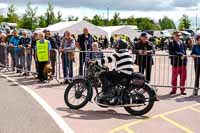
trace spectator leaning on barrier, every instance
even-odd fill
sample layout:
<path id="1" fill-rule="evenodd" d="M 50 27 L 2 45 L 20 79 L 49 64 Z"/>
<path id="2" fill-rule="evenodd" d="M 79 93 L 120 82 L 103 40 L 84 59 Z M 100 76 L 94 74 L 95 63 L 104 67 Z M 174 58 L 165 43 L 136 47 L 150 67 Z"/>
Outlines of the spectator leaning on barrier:
<path id="1" fill-rule="evenodd" d="M 72 79 L 73 77 L 73 66 L 74 56 L 74 52 L 73 52 L 75 49 L 75 41 L 72 37 L 70 32 L 68 31 L 65 32 L 65 37 L 63 39 L 61 43 L 61 46 L 59 50 L 62 54 L 61 56 L 63 65 L 63 70 L 64 80 L 63 84 L 67 84 L 69 83 L 69 79 Z"/>
<path id="2" fill-rule="evenodd" d="M 147 33 L 143 32 L 145 33 L 141 33 L 140 39 L 135 45 L 133 53 L 137 54 L 136 55 L 136 57 L 135 64 L 139 66 L 139 72 L 143 74 L 145 73 L 143 72 L 145 72 L 146 80 L 150 82 L 151 78 L 151 74 L 152 66 L 154 63 L 152 55 L 155 54 L 155 50 L 153 45 L 149 40 L 148 42 L 148 37 Z M 144 71 L 146 70 L 146 72 Z"/>
<path id="3" fill-rule="evenodd" d="M 45 67 L 45 64 L 46 66 L 49 62 L 49 56 L 51 48 L 51 45 L 49 41 L 44 39 L 46 38 L 45 37 L 44 33 L 39 33 L 39 39 L 36 43 L 36 53 L 38 68 L 37 67 L 38 71 L 37 69 L 38 73 L 38 78 L 41 82 L 48 83 L 48 79 L 47 75 L 43 73 L 43 71 Z"/>
<path id="4" fill-rule="evenodd" d="M 34 53 L 33 54 L 35 62 L 35 63 L 36 73 L 38 69 L 37 70 L 37 65 L 36 52 L 36 43 L 39 38 L 38 37 L 38 33 L 34 33 L 32 37 L 32 42 L 31 46 L 33 50 Z"/>
<path id="5" fill-rule="evenodd" d="M 171 90 L 170 95 L 176 94 L 177 88 L 177 79 L 180 74 L 180 87 L 181 93 L 182 95 L 186 95 L 185 90 L 185 84 L 187 76 L 187 72 L 186 68 L 187 64 L 186 51 L 186 47 L 184 43 L 182 42 L 180 38 L 182 34 L 179 32 L 177 31 L 173 33 L 173 40 L 169 45 L 169 52 L 171 57 L 172 73 L 172 92 Z"/>
<path id="6" fill-rule="evenodd" d="M 5 67 L 6 63 L 6 54 L 5 56 L 6 53 L 5 52 L 6 48 L 5 37 L 4 33 L 0 30 L 0 69 L 3 69 Z"/>
<path id="7" fill-rule="evenodd" d="M 193 92 L 194 97 L 195 96 L 198 96 L 199 85 L 200 71 L 200 35 L 198 35 L 196 39 L 197 40 L 197 44 L 193 46 L 191 55 L 193 56 L 194 60 L 195 75 L 195 88 Z"/>
<path id="8" fill-rule="evenodd" d="M 104 56 L 102 51 L 101 50 L 100 48 L 99 50 L 99 44 L 96 42 L 95 41 L 92 45 L 92 49 L 88 51 L 91 51 L 87 53 L 86 56 L 87 61 L 92 60 L 98 60 L 103 58 Z"/>
<path id="9" fill-rule="evenodd" d="M 17 68 L 17 73 L 20 73 L 21 71 L 22 70 L 18 70 L 22 68 L 22 64 L 20 63 L 22 63 L 21 52 L 21 48 L 18 48 L 20 40 L 20 36 L 18 36 L 18 33 L 15 29 L 13 32 L 13 36 L 11 38 L 9 42 L 9 46 L 11 49 L 11 55 L 13 66 L 12 66 L 13 68 L 17 67 L 18 69 Z"/>
<path id="10" fill-rule="evenodd" d="M 4 61 L 5 61 L 5 57 L 3 56 L 5 56 L 4 49 L 5 45 L 4 44 L 3 37 L 2 33 L 3 34 L 1 30 L 0 31 L 0 67 L 2 67 L 3 68 L 5 64 Z"/>
<path id="11" fill-rule="evenodd" d="M 56 59 L 57 54 L 56 49 L 58 49 L 58 46 L 56 41 L 54 37 L 50 35 L 52 34 L 50 32 L 49 30 L 46 30 L 45 35 L 45 39 L 49 41 L 50 41 L 51 47 L 52 48 L 50 52 L 50 58 L 52 69 L 52 75 L 55 75 L 55 71 Z"/>
<path id="12" fill-rule="evenodd" d="M 30 71 L 31 71 L 32 55 L 32 50 L 31 45 L 32 41 L 30 37 L 29 38 L 26 31 L 23 31 L 22 34 L 22 36 L 20 40 L 19 46 L 23 47 L 24 48 L 26 49 L 22 49 L 25 51 L 22 51 L 22 56 L 23 60 L 22 58 L 23 63 L 22 64 L 25 69 L 25 73 L 22 75 L 27 76 L 28 76 Z M 26 53 L 26 57 L 25 55 Z M 27 71 L 28 69 L 28 73 Z"/>
<path id="13" fill-rule="evenodd" d="M 88 29 L 89 28 L 84 28 L 83 30 L 83 34 L 79 35 L 78 38 L 76 45 L 80 50 L 81 51 L 89 51 L 87 50 L 91 49 L 92 43 L 93 43 L 93 39 L 91 35 L 89 34 Z M 85 63 L 86 54 L 83 52 L 81 52 L 79 56 L 79 75 L 83 75 L 83 67 Z"/>

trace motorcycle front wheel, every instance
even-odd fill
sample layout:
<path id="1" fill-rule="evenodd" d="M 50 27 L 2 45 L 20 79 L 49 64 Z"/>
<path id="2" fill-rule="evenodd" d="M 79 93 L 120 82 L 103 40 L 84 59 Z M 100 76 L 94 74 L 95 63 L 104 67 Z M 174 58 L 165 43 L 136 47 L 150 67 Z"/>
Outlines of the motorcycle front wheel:
<path id="1" fill-rule="evenodd" d="M 153 106 L 155 101 L 154 97 L 155 97 L 154 93 L 150 87 L 151 86 L 146 85 L 142 88 L 137 88 L 129 89 L 128 92 L 130 96 L 130 94 L 134 95 L 136 94 L 143 97 L 142 99 L 144 99 L 144 105 L 138 105 L 138 107 L 124 107 L 125 110 L 132 115 L 139 116 L 141 116 L 147 113 L 151 110 Z"/>
<path id="2" fill-rule="evenodd" d="M 70 109 L 74 109 L 77 110 L 84 107 L 91 99 L 92 95 L 92 91 L 90 87 L 85 84 L 86 83 L 82 81 L 84 80 L 78 80 L 74 81 L 70 84 L 69 85 L 66 89 L 64 95 L 64 99 L 65 103 Z"/>

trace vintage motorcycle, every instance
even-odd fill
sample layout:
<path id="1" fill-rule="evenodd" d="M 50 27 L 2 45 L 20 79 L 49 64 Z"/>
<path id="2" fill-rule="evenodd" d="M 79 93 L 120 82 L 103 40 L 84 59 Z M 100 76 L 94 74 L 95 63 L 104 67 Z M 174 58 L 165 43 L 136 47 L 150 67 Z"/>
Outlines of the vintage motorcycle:
<path id="1" fill-rule="evenodd" d="M 101 88 L 101 84 L 99 79 L 99 75 L 104 71 L 108 71 L 107 67 L 102 67 L 94 63 L 89 63 L 89 64 L 86 71 L 86 76 L 83 78 L 78 77 L 73 80 L 66 89 L 64 95 L 64 100 L 66 104 L 70 109 L 74 109 L 77 110 L 83 107 L 90 101 L 92 102 L 92 99 L 94 94 L 93 90 L 97 91 L 95 92 L 96 96 L 94 98 L 94 102 L 99 106 L 105 108 L 109 108 L 107 107 L 113 108 L 122 107 L 129 113 L 136 116 L 141 116 L 149 112 L 152 108 L 155 102 L 157 97 L 154 88 L 149 85 L 145 80 L 144 76 L 142 74 L 138 73 L 133 73 L 131 77 L 131 79 L 121 79 L 121 82 L 114 84 L 109 88 L 107 89 L 110 89 L 110 97 L 109 97 L 105 99 L 100 99 L 100 95 L 102 94 Z"/>

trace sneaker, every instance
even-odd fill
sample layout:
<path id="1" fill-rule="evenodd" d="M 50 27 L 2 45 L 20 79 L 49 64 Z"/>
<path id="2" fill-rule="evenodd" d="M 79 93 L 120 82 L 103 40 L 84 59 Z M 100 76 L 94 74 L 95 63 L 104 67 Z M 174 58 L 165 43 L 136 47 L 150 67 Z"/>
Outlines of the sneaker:
<path id="1" fill-rule="evenodd" d="M 45 83 L 49 83 L 49 81 L 47 80 L 45 80 L 41 82 Z"/>
<path id="2" fill-rule="evenodd" d="M 196 87 L 193 91 L 193 96 L 198 96 L 198 89 Z"/>
<path id="3" fill-rule="evenodd" d="M 29 73 L 23 73 L 23 76 L 29 76 Z"/>
<path id="4" fill-rule="evenodd" d="M 187 93 L 183 92 L 181 92 L 181 95 L 187 95 Z"/>
<path id="5" fill-rule="evenodd" d="M 16 73 L 21 73 L 21 71 L 19 70 L 17 70 Z"/>
<path id="6" fill-rule="evenodd" d="M 169 95 L 175 95 L 177 93 L 172 91 L 171 91 Z"/>

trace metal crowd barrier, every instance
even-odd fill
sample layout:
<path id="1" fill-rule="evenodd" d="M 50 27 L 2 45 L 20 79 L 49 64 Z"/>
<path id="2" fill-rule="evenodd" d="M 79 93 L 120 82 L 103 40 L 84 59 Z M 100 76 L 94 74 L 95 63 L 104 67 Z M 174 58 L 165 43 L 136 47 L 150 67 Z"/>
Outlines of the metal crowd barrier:
<path id="1" fill-rule="evenodd" d="M 53 49 L 50 51 L 54 51 L 56 56 L 55 61 L 55 73 L 52 77 L 59 83 L 64 80 L 64 68 L 66 69 L 65 72 L 65 78 L 70 79 L 72 79 L 78 76 L 84 77 L 86 71 L 85 71 L 87 66 L 87 62 L 89 58 L 88 56 L 93 53 L 97 53 L 99 52 L 83 51 L 75 50 L 71 51 L 66 49 L 62 52 L 59 52 L 59 50 Z M 174 63 L 178 62 L 182 59 L 177 56 L 168 55 L 167 53 L 160 53 L 162 54 L 148 55 L 140 55 L 141 57 L 139 61 L 141 61 L 141 62 L 145 60 L 146 61 L 142 63 L 145 64 L 147 68 L 149 65 L 149 61 L 144 59 L 152 56 L 154 63 L 152 66 L 152 68 L 150 76 L 150 84 L 156 87 L 164 87 L 168 88 L 173 87 L 171 83 L 172 81 L 172 70 L 171 59 L 176 58 L 177 58 Z M 185 84 L 186 89 L 194 89 L 195 85 L 195 78 L 194 59 L 190 56 L 186 56 L 187 60 L 187 67 L 186 65 L 187 76 Z M 8 46 L 2 45 L 0 45 L 0 66 L 4 72 L 10 71 L 13 69 L 12 62 L 10 55 L 8 53 Z M 37 73 L 37 71 L 35 66 L 34 57 L 33 57 L 31 71 L 28 71 L 26 68 L 27 64 L 27 60 L 25 60 L 25 67 L 21 69 L 20 68 L 16 68 L 16 70 L 20 70 L 24 72 L 30 72 L 34 77 Z M 103 53 L 103 56 L 106 57 L 112 54 L 114 52 L 111 48 L 111 50 L 107 50 L 101 51 L 98 53 Z M 134 64 L 134 71 L 136 72 L 140 72 L 138 63 Z M 115 63 L 110 64 L 106 64 L 109 68 L 111 70 L 116 67 L 115 66 Z M 181 88 L 180 84 L 180 78 L 179 76 L 177 83 L 177 88 Z M 133 61 L 135 62 L 138 55 L 132 54 Z M 72 70 L 73 74 L 70 75 L 70 74 Z M 62 68 L 64 64 L 66 67 Z M 146 74 L 144 70 L 144 74 L 147 75 L 147 72 Z M 81 64 L 80 61 L 84 61 Z M 73 70 L 70 69 L 71 66 Z M 24 55 L 27 56 L 27 54 Z M 26 52 L 26 47 L 25 50 Z"/>
<path id="2" fill-rule="evenodd" d="M 25 74 L 30 74 L 35 77 L 36 73 L 37 75 L 36 71 L 32 71 L 30 70 L 32 69 L 27 67 L 29 66 L 28 64 L 30 64 L 30 66 L 31 67 L 34 57 L 33 58 L 33 53 L 32 49 L 27 49 L 29 48 L 23 47 L 19 48 L 15 46 L 11 47 L 5 44 L 0 44 L 0 62 L 1 72 L 7 72 L 16 71 L 20 71 L 21 74 L 24 74 L 25 78 L 27 76 L 29 76 Z M 22 51 L 19 53 L 16 52 L 16 48 L 17 48 Z M 31 52 L 26 52 L 29 50 Z M 29 58 L 26 57 L 30 56 L 29 57 Z M 18 63 L 17 61 L 18 59 Z M 31 69 L 29 70 L 27 69 Z M 22 55 L 19 55 L 20 54 Z"/>

